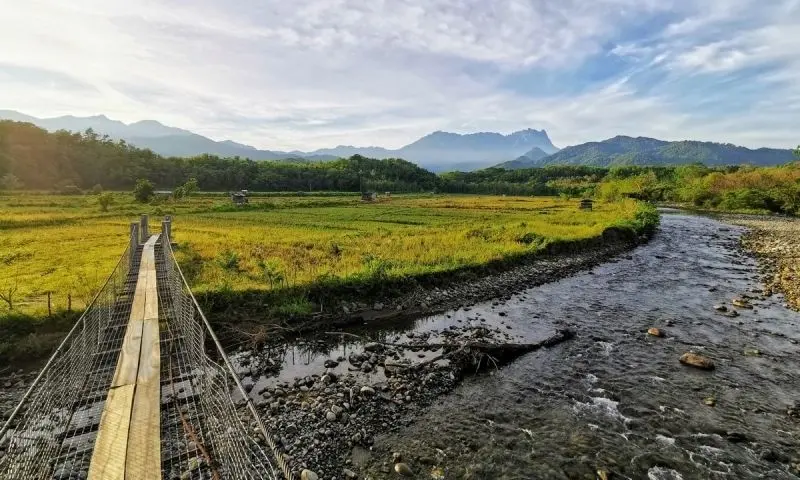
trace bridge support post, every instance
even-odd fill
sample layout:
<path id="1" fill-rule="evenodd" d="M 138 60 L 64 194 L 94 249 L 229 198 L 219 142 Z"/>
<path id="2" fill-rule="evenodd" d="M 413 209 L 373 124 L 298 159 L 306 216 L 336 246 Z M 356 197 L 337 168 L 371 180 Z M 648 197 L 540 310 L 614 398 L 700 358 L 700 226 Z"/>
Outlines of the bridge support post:
<path id="1" fill-rule="evenodd" d="M 172 233 L 171 228 L 172 224 L 171 222 L 172 218 L 171 215 L 166 215 L 164 218 L 165 221 L 168 222 L 168 231 L 167 229 L 169 240 L 170 238 L 170 243 L 172 240 Z"/>
<path id="2" fill-rule="evenodd" d="M 161 239 L 163 244 L 171 242 L 171 222 L 166 219 L 170 217 L 165 217 L 165 219 L 162 223 L 162 235 Z"/>
<path id="3" fill-rule="evenodd" d="M 139 242 L 139 224 L 135 222 L 130 223 L 130 238 L 129 255 L 130 265 L 134 264 L 136 257 L 136 252 Z"/>
<path id="4" fill-rule="evenodd" d="M 140 221 L 140 243 L 146 243 L 149 238 L 148 223 L 148 214 L 142 214 Z"/>

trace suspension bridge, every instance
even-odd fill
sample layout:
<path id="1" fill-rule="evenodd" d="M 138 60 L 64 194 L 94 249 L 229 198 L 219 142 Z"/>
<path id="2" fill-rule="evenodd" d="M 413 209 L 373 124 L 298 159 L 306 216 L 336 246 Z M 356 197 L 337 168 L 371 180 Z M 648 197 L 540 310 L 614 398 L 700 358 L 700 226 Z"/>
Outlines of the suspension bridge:
<path id="1" fill-rule="evenodd" d="M 150 235 L 147 215 L 130 225 L 130 241 L 109 278 L 38 375 L 0 432 L 0 480 L 145 480 L 292 479 L 296 478 L 267 430 L 181 272 L 173 252 L 171 218 L 165 217 L 159 233 Z"/>

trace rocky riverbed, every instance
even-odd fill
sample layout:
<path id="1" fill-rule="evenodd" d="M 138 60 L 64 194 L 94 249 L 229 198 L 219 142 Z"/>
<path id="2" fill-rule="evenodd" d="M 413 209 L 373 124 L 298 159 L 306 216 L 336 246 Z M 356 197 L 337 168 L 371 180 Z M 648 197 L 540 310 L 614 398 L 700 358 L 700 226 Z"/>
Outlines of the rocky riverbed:
<path id="1" fill-rule="evenodd" d="M 248 356 L 249 362 L 265 366 L 245 381 L 297 472 L 307 469 L 306 478 L 342 479 L 435 478 L 500 479 L 646 478 L 651 480 L 752 478 L 789 479 L 800 473 L 799 377 L 800 317 L 784 307 L 789 297 L 764 287 L 758 262 L 739 242 L 746 230 L 695 215 L 665 215 L 662 231 L 647 245 L 540 287 L 532 271 L 532 286 L 497 295 L 497 299 L 475 303 L 460 299 L 458 309 L 408 322 L 370 322 L 352 331 L 369 339 L 327 335 L 311 336 L 266 354 Z M 575 331 L 575 339 L 521 356 L 504 366 L 492 366 L 475 376 L 471 367 L 455 372 L 450 362 L 431 361 L 444 352 L 415 344 L 417 336 L 429 344 L 444 344 L 443 332 L 453 332 L 454 346 L 480 331 L 498 343 L 533 344 L 560 330 Z M 411 362 L 426 364 L 420 371 L 407 368 Z M 407 367 L 387 374 L 397 362 Z"/>
<path id="2" fill-rule="evenodd" d="M 789 305 L 796 310 L 800 310 L 800 219 L 780 217 L 763 217 L 731 216 L 730 220 L 734 223 L 748 227 L 749 231 L 743 235 L 742 240 L 745 247 L 758 255 L 760 259 L 760 267 L 767 292 L 783 292 Z"/>

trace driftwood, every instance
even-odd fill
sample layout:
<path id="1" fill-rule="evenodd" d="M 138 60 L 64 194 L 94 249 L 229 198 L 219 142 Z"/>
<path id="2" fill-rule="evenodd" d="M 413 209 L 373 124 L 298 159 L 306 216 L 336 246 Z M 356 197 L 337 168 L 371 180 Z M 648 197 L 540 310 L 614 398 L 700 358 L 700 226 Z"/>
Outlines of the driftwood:
<path id="1" fill-rule="evenodd" d="M 540 342 L 523 344 L 507 343 L 494 343 L 475 341 L 469 341 L 461 343 L 413 344 L 399 344 L 380 342 L 372 342 L 386 346 L 410 349 L 423 347 L 436 350 L 442 349 L 443 353 L 423 362 L 407 365 L 392 363 L 392 367 L 399 370 L 412 371 L 420 370 L 426 366 L 441 360 L 448 359 L 459 364 L 476 364 L 476 370 L 480 370 L 484 360 L 491 363 L 495 366 L 508 363 L 525 354 L 543 348 L 549 348 L 570 339 L 575 336 L 575 332 L 568 329 L 558 329 L 553 335 Z M 352 337 L 366 342 L 364 337 L 344 332 L 326 332 L 326 334 Z"/>
<path id="2" fill-rule="evenodd" d="M 459 344 L 451 344 L 429 345 L 434 348 L 442 348 L 444 353 L 431 359 L 407 367 L 408 370 L 419 370 L 431 363 L 445 359 L 466 364 L 472 363 L 476 365 L 476 370 L 480 370 L 484 359 L 496 366 L 508 363 L 521 356 L 544 347 L 549 348 L 574 337 L 574 331 L 567 329 L 558 329 L 555 334 L 540 342 L 524 344 L 504 343 L 470 342 Z"/>

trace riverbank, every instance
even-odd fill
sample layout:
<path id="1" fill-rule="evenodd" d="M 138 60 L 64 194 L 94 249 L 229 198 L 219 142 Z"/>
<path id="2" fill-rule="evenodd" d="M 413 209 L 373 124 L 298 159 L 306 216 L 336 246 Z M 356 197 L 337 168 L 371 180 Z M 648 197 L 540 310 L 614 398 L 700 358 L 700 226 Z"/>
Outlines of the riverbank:
<path id="1" fill-rule="evenodd" d="M 800 219 L 796 218 L 776 217 L 765 217 L 738 215 L 726 215 L 721 218 L 733 223 L 747 227 L 749 231 L 743 235 L 742 242 L 743 246 L 757 255 L 760 261 L 760 269 L 766 293 L 782 292 L 785 296 L 787 304 L 795 310 L 800 310 Z"/>

